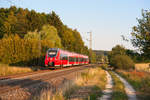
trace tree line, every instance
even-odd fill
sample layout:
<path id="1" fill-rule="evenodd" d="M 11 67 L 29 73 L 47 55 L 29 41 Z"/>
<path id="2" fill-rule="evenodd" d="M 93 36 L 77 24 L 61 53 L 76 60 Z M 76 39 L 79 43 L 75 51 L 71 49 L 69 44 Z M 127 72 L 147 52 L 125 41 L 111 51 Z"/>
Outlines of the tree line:
<path id="1" fill-rule="evenodd" d="M 14 6 L 13 6 L 9 8 L 0 8 L 0 62 L 4 63 L 13 64 L 26 65 L 30 65 L 34 64 L 35 65 L 40 64 L 44 62 L 44 56 L 48 48 L 60 48 L 74 52 L 80 53 L 82 54 L 89 55 L 89 51 L 87 46 L 85 46 L 85 45 L 80 34 L 77 30 L 78 29 L 72 29 L 70 28 L 62 22 L 59 16 L 53 11 L 52 12 L 47 14 L 45 13 L 40 13 L 33 10 L 24 9 L 22 8 L 18 8 Z"/>

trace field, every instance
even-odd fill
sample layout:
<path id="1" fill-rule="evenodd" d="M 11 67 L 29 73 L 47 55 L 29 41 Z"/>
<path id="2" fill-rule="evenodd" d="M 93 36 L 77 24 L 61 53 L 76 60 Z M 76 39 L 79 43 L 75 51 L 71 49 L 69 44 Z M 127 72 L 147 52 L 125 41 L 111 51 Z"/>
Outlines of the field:
<path id="1" fill-rule="evenodd" d="M 135 65 L 135 69 L 141 71 L 143 71 L 150 72 L 150 63 L 138 63 L 136 64 Z"/>
<path id="2" fill-rule="evenodd" d="M 34 70 L 32 68 L 28 67 L 23 67 L 11 66 L 4 64 L 0 64 L 0 76 L 3 76 L 16 74 L 29 72 L 33 72 Z"/>
<path id="3" fill-rule="evenodd" d="M 149 100 L 150 98 L 150 73 L 145 72 L 133 71 L 129 71 L 117 70 L 117 74 L 118 73 L 123 77 L 128 80 L 128 81 L 134 88 L 137 92 L 138 93 L 136 93 L 139 99 L 142 100 Z"/>

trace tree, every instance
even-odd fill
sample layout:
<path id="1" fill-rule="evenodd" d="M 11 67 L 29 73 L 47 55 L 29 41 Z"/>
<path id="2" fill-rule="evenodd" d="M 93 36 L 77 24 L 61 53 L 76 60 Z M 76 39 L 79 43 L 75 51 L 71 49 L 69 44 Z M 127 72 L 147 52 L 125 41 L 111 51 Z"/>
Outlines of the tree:
<path id="1" fill-rule="evenodd" d="M 110 51 L 108 55 L 110 64 L 112 64 L 112 60 L 114 56 L 119 55 L 125 55 L 126 53 L 126 51 L 124 47 L 119 45 L 116 45 L 116 46 L 112 48 L 111 53 Z"/>
<path id="2" fill-rule="evenodd" d="M 44 40 L 51 41 L 51 43 L 54 47 L 61 48 L 62 47 L 61 44 L 61 40 L 59 36 L 58 37 L 57 29 L 53 26 L 48 25 L 44 25 L 41 30 L 41 31 L 38 32 L 36 29 L 34 32 L 27 32 L 29 33 L 25 35 L 24 37 L 25 39 L 29 39 Z"/>
<path id="3" fill-rule="evenodd" d="M 13 33 L 14 35 L 15 31 L 15 25 L 17 21 L 17 20 L 15 16 L 13 11 L 10 11 L 9 15 L 8 16 L 8 17 L 4 23 L 4 25 L 5 33 L 9 35 Z"/>
<path id="4" fill-rule="evenodd" d="M 59 16 L 53 11 L 51 13 L 47 15 L 47 20 L 49 24 L 57 28 L 58 32 L 58 33 L 60 36 L 61 38 L 61 34 L 63 34 L 62 32 L 62 28 L 63 24 Z"/>
<path id="5" fill-rule="evenodd" d="M 91 50 L 90 59 L 90 63 L 96 63 L 96 54 L 92 51 Z"/>
<path id="6" fill-rule="evenodd" d="M 38 33 L 36 29 L 34 32 L 28 32 L 24 37 L 24 39 L 29 39 L 27 40 L 33 39 L 40 40 L 40 38 L 41 38 L 39 33 Z"/>
<path id="7" fill-rule="evenodd" d="M 126 52 L 127 55 L 131 57 L 133 61 L 137 63 L 140 62 L 146 62 L 146 60 L 142 57 L 143 56 L 136 51 L 134 50 L 127 49 Z"/>
<path id="8" fill-rule="evenodd" d="M 114 55 L 125 55 L 126 54 L 126 50 L 123 46 L 119 45 L 116 45 L 116 46 L 112 48 L 111 54 Z"/>
<path id="9" fill-rule="evenodd" d="M 84 46 L 83 49 L 82 53 L 86 55 L 89 55 L 89 50 L 87 46 Z"/>
<path id="10" fill-rule="evenodd" d="M 125 55 L 117 55 L 113 57 L 112 60 L 112 64 L 115 69 L 130 69 L 134 68 L 134 64 L 132 60 L 129 56 Z"/>
<path id="11" fill-rule="evenodd" d="M 27 33 L 29 30 L 28 31 L 29 27 L 28 23 L 27 14 L 29 13 L 28 9 L 23 10 L 25 9 L 22 8 L 19 8 L 16 15 L 17 21 L 15 25 L 15 33 L 19 35 L 20 37 L 24 37 L 25 33 L 26 35 Z"/>
<path id="12" fill-rule="evenodd" d="M 109 62 L 116 70 L 117 68 L 126 69 L 133 68 L 134 64 L 132 60 L 129 56 L 127 56 L 126 52 L 127 52 L 125 48 L 123 46 L 117 45 L 116 46 L 111 49 L 113 50 L 109 53 L 108 58 L 109 58 Z"/>
<path id="13" fill-rule="evenodd" d="M 140 48 L 139 49 L 143 55 L 143 57 L 150 59 L 150 12 L 146 10 L 142 10 L 142 17 L 141 19 L 137 19 L 138 23 L 138 25 L 133 27 L 132 30 L 133 28 L 132 34 L 131 32 L 132 37 L 131 41 L 134 47 Z"/>
<path id="14" fill-rule="evenodd" d="M 73 44 L 75 40 L 74 39 L 76 38 L 74 38 L 72 30 L 67 27 L 68 26 L 63 26 L 63 33 L 61 37 L 61 42 L 62 40 L 61 44 L 62 43 L 64 49 L 71 51 L 74 51 Z"/>
<path id="15" fill-rule="evenodd" d="M 31 11 L 27 13 L 28 25 L 28 31 L 33 31 L 37 29 L 39 31 L 42 27 L 42 23 L 41 25 L 42 22 L 40 18 L 40 14 L 39 14 L 33 10 L 31 10 Z"/>
<path id="16" fill-rule="evenodd" d="M 54 45 L 56 47 L 61 48 L 62 47 L 61 44 L 61 39 L 58 35 L 57 30 L 54 26 L 46 25 L 45 24 L 42 28 L 42 29 L 39 33 L 41 36 L 41 40 L 47 40 L 51 41 Z"/>
<path id="17" fill-rule="evenodd" d="M 86 52 L 87 48 L 85 46 L 84 48 L 84 43 L 81 36 L 79 32 L 75 29 L 76 30 L 72 30 L 72 32 L 74 39 L 73 47 L 75 52 L 80 53 L 86 54 L 87 50 Z"/>
<path id="18" fill-rule="evenodd" d="M 0 40 L 2 38 L 5 33 L 4 23 L 6 19 L 6 10 L 3 8 L 1 8 L 0 11 Z"/>

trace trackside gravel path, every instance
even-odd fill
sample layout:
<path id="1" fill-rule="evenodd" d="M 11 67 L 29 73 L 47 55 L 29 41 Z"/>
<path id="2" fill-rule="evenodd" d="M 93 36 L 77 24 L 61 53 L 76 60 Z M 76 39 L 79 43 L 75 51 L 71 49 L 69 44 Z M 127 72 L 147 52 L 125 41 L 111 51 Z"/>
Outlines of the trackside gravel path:
<path id="1" fill-rule="evenodd" d="M 114 72 L 114 73 L 123 83 L 124 84 L 126 93 L 128 97 L 128 100 L 137 100 L 136 95 L 136 93 L 134 92 L 136 92 L 130 84 L 124 79 Z"/>
<path id="2" fill-rule="evenodd" d="M 112 89 L 113 85 L 113 81 L 111 75 L 106 71 L 105 71 L 107 75 L 106 78 L 107 76 L 107 83 L 105 88 L 107 88 L 102 92 L 104 93 L 102 97 L 98 98 L 98 100 L 110 100 L 112 95 L 112 91 L 113 93 Z"/>

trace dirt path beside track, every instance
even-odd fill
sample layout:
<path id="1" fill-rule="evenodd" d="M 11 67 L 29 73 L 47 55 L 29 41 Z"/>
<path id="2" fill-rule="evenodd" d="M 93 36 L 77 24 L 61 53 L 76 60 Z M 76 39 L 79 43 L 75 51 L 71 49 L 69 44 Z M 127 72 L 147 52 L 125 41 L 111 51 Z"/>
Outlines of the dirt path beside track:
<path id="1" fill-rule="evenodd" d="M 100 100 L 109 100 L 111 97 L 113 90 L 112 92 L 113 85 L 113 81 L 111 75 L 106 71 L 105 71 L 107 75 L 106 78 L 107 76 L 107 83 L 105 87 L 105 90 L 103 92 L 103 96 L 97 99 Z"/>
<path id="2" fill-rule="evenodd" d="M 136 93 L 136 92 L 130 84 L 123 78 L 114 72 L 114 73 L 123 83 L 124 84 L 126 93 L 128 97 L 128 100 L 137 100 Z"/>

